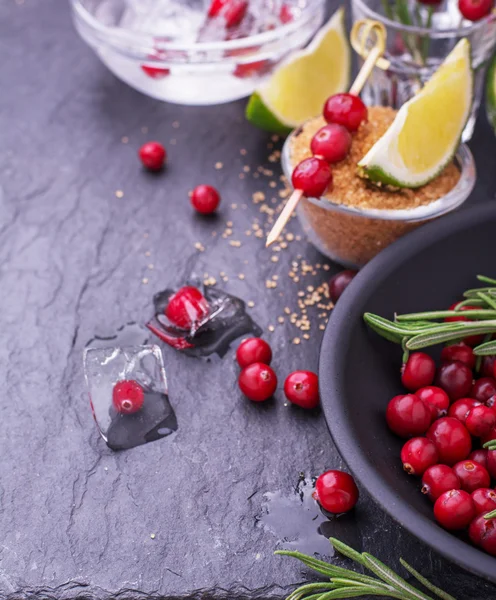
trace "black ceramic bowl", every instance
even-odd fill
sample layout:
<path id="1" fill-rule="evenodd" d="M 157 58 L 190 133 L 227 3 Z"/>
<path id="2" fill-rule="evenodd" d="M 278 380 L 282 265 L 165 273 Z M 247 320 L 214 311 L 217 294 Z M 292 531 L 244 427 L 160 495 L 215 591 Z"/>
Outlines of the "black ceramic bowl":
<path id="1" fill-rule="evenodd" d="M 447 307 L 459 298 L 465 289 L 477 287 L 476 274 L 496 277 L 496 206 L 486 204 L 439 220 L 421 228 L 401 239 L 382 252 L 361 271 L 337 303 L 324 336 L 320 359 L 320 380 L 322 404 L 331 434 L 338 449 L 354 474 L 377 502 L 398 522 L 442 555 L 475 574 L 496 583 L 496 559 L 476 548 L 464 539 L 440 528 L 434 520 L 432 505 L 420 491 L 419 479 L 404 474 L 399 456 L 403 442 L 390 433 L 385 422 L 385 409 L 389 400 L 398 393 L 404 393 L 400 380 L 401 350 L 398 346 L 381 338 L 366 327 L 362 319 L 363 312 L 369 311 L 390 318 L 395 311 L 402 313 Z"/>

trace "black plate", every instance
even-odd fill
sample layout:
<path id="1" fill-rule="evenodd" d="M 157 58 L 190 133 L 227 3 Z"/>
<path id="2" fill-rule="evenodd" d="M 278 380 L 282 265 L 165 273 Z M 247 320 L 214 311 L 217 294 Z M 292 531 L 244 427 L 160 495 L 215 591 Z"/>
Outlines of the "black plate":
<path id="1" fill-rule="evenodd" d="M 419 491 L 419 480 L 404 474 L 399 458 L 402 442 L 387 430 L 384 415 L 388 400 L 398 393 L 404 393 L 400 381 L 401 349 L 396 345 L 386 341 L 367 329 L 361 316 L 366 310 L 390 318 L 394 312 L 410 312 L 446 307 L 458 299 L 464 290 L 478 285 L 474 275 L 482 273 L 496 278 L 496 207 L 487 204 L 446 217 L 427 225 L 404 237 L 382 252 L 361 271 L 337 304 L 324 336 L 320 359 L 320 380 L 322 403 L 328 425 L 335 444 L 352 471 L 376 501 L 398 522 L 441 554 L 473 573 L 496 583 L 496 559 L 475 548 L 466 541 L 440 528 L 433 519 L 432 505 Z"/>

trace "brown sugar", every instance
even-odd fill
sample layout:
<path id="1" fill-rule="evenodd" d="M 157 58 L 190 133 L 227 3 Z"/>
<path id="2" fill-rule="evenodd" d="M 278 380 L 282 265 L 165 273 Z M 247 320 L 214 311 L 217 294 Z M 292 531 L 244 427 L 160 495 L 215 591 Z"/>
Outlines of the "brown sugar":
<path id="1" fill-rule="evenodd" d="M 393 191 L 377 187 L 357 175 L 357 164 L 383 135 L 392 123 L 397 111 L 389 107 L 374 106 L 369 108 L 369 118 L 354 135 L 350 151 L 346 158 L 333 166 L 333 188 L 325 197 L 334 203 L 361 208 L 388 209 L 407 209 L 428 204 L 442 197 L 456 185 L 460 176 L 459 170 L 452 161 L 433 181 L 418 189 L 403 189 Z M 311 156 L 310 143 L 314 134 L 327 123 L 320 117 L 306 123 L 298 134 L 293 136 L 291 142 L 291 161 L 294 166 L 302 160 Z"/>
<path id="2" fill-rule="evenodd" d="M 397 111 L 388 107 L 369 107 L 369 120 L 354 134 L 350 153 L 344 160 L 333 165 L 333 189 L 323 197 L 330 202 L 317 201 L 303 197 L 297 207 L 297 213 L 309 238 L 322 253 L 344 265 L 358 267 L 366 263 L 384 248 L 406 233 L 427 222 L 425 216 L 415 220 L 413 214 L 410 220 L 392 217 L 390 211 L 402 209 L 413 209 L 427 205 L 442 197 L 455 187 L 460 177 L 460 171 L 453 161 L 433 181 L 418 189 L 392 189 L 378 187 L 357 175 L 357 164 L 378 139 L 384 134 L 393 121 Z M 288 140 L 291 168 L 302 160 L 311 156 L 310 143 L 315 132 L 326 123 L 321 116 L 308 122 Z M 361 212 L 369 209 L 389 211 L 382 219 L 380 213 L 371 217 Z M 344 212 L 339 205 L 353 209 Z"/>

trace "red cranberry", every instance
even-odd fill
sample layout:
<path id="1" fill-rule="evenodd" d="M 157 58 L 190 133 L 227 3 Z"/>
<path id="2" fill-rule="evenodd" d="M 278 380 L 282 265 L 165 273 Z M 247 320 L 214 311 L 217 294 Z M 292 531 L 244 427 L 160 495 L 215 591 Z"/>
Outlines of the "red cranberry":
<path id="1" fill-rule="evenodd" d="M 414 392 L 423 387 L 431 385 L 434 379 L 436 369 L 434 360 L 427 354 L 420 352 L 415 352 L 410 355 L 407 361 L 402 367 L 402 372 L 401 379 L 404 386 L 410 391 Z"/>
<path id="2" fill-rule="evenodd" d="M 491 483 L 489 474 L 485 468 L 478 463 L 469 460 L 465 460 L 459 462 L 452 467 L 454 471 L 460 480 L 462 489 L 470 493 L 480 488 L 487 488 Z"/>
<path id="3" fill-rule="evenodd" d="M 294 20 L 294 14 L 293 7 L 287 3 L 283 3 L 280 9 L 279 18 L 282 24 L 286 24 Z"/>
<path id="4" fill-rule="evenodd" d="M 243 19 L 246 13 L 248 6 L 248 2 L 245 0 L 212 0 L 208 13 L 209 18 L 223 16 L 225 20 L 227 29 L 238 25 Z"/>
<path id="5" fill-rule="evenodd" d="M 332 163 L 338 162 L 344 159 L 350 150 L 352 139 L 350 132 L 344 126 L 334 123 L 330 123 L 317 131 L 311 141 L 311 150 L 314 155 L 324 158 L 327 162 Z"/>
<path id="6" fill-rule="evenodd" d="M 335 514 L 340 514 L 350 511 L 356 504 L 358 500 L 359 492 L 354 480 L 352 476 L 344 472 L 337 470 L 329 470 L 318 477 L 315 488 L 314 497 L 325 511 Z"/>
<path id="7" fill-rule="evenodd" d="M 452 401 L 468 396 L 472 386 L 473 375 L 471 369 L 465 364 L 459 361 L 442 364 L 436 373 L 435 384 L 445 390 Z"/>
<path id="8" fill-rule="evenodd" d="M 243 394 L 251 400 L 255 402 L 262 402 L 272 397 L 277 387 L 277 378 L 275 373 L 270 366 L 260 363 L 253 363 L 242 370 L 239 376 L 238 384 Z"/>
<path id="9" fill-rule="evenodd" d="M 308 197 L 319 198 L 326 192 L 332 183 L 332 172 L 331 168 L 325 160 L 317 157 L 312 157 L 302 160 L 295 168 L 292 175 L 292 183 L 294 188 L 303 191 L 304 195 Z"/>
<path id="10" fill-rule="evenodd" d="M 463 342 L 471 346 L 475 346 L 481 343 L 484 338 L 484 335 L 475 335 L 464 338 Z M 461 316 L 454 317 L 450 317 L 444 318 L 445 322 L 467 322 L 472 320 L 467 317 Z M 464 306 L 459 309 L 460 312 L 463 311 L 477 310 L 479 307 L 471 306 Z M 455 310 L 460 303 L 461 302 L 457 302 L 450 306 L 448 310 Z"/>
<path id="11" fill-rule="evenodd" d="M 448 416 L 458 419 L 461 422 L 465 424 L 466 418 L 471 409 L 481 404 L 477 401 L 470 398 L 461 398 L 452 404 L 449 408 L 448 412 Z"/>
<path id="12" fill-rule="evenodd" d="M 485 519 L 484 515 L 480 515 L 470 524 L 469 533 L 470 538 L 474 544 L 480 547 L 492 556 L 496 556 L 496 518 L 489 519 Z"/>
<path id="13" fill-rule="evenodd" d="M 474 382 L 469 396 L 483 403 L 487 401 L 496 394 L 496 381 L 491 377 L 482 377 Z"/>
<path id="14" fill-rule="evenodd" d="M 440 462 L 451 466 L 462 460 L 466 459 L 470 453 L 472 448 L 472 442 L 471 437 L 464 425 L 455 418 L 447 417 L 443 417 L 433 423 L 427 432 L 426 436 L 434 442 L 437 448 L 440 458 Z"/>
<path id="15" fill-rule="evenodd" d="M 313 409 L 317 407 L 319 403 L 319 396 L 318 377 L 315 373 L 308 371 L 295 371 L 286 378 L 284 385 L 284 392 L 288 400 L 292 403 L 307 409 Z"/>
<path id="16" fill-rule="evenodd" d="M 208 315 L 209 311 L 209 306 L 207 301 L 199 289 L 192 286 L 184 286 L 169 298 L 165 313 L 170 322 L 183 329 L 189 329 Z"/>
<path id="17" fill-rule="evenodd" d="M 155 141 L 151 141 L 142 145 L 139 151 L 139 156 L 142 163 L 145 167 L 151 171 L 158 171 L 163 168 L 166 158 L 166 151 L 162 144 Z"/>
<path id="18" fill-rule="evenodd" d="M 465 425 L 472 436 L 479 437 L 486 435 L 496 426 L 496 412 L 492 409 L 484 405 L 480 405 L 471 409 L 467 415 L 465 422 Z"/>
<path id="19" fill-rule="evenodd" d="M 477 515 L 482 514 L 496 510 L 496 492 L 489 488 L 480 488 L 472 492 L 472 499 L 473 499 Z"/>
<path id="20" fill-rule="evenodd" d="M 336 303 L 355 276 L 356 276 L 357 272 L 352 270 L 343 270 L 338 273 L 331 278 L 329 282 L 329 294 L 331 299 L 333 303 Z"/>
<path id="21" fill-rule="evenodd" d="M 271 348 L 267 342 L 260 338 L 249 338 L 242 341 L 237 350 L 236 355 L 237 362 L 242 369 L 254 363 L 262 363 L 268 365 L 270 365 L 272 358 L 272 353 Z"/>
<path id="22" fill-rule="evenodd" d="M 483 445 L 490 441 L 495 440 L 496 440 L 496 427 L 495 427 L 487 434 L 483 436 L 482 435 L 480 440 L 482 445 Z"/>
<path id="23" fill-rule="evenodd" d="M 487 456 L 487 469 L 489 473 L 493 479 L 496 479 L 496 450 L 489 450 Z"/>
<path id="24" fill-rule="evenodd" d="M 488 454 L 488 450 L 484 449 L 479 449 L 472 451 L 469 456 L 469 460 L 470 460 L 479 464 L 485 468 L 488 469 L 487 460 Z"/>
<path id="25" fill-rule="evenodd" d="M 494 0 L 459 0 L 458 5 L 460 11 L 464 18 L 471 21 L 477 21 L 489 15 L 494 5 Z"/>
<path id="26" fill-rule="evenodd" d="M 401 437 L 407 438 L 422 435 L 427 431 L 431 422 L 431 412 L 426 403 L 416 396 L 412 394 L 395 396 L 389 403 L 386 412 L 386 418 L 389 428 L 396 434 Z"/>
<path id="27" fill-rule="evenodd" d="M 112 401 L 115 408 L 119 413 L 126 414 L 132 414 L 138 412 L 142 407 L 144 403 L 144 391 L 140 384 L 134 380 L 124 380 L 116 383 L 113 389 Z"/>
<path id="28" fill-rule="evenodd" d="M 421 399 L 426 402 L 431 410 L 433 420 L 446 415 L 450 404 L 448 396 L 445 391 L 438 387 L 434 386 L 426 386 L 416 391 L 415 394 Z"/>
<path id="29" fill-rule="evenodd" d="M 480 369 L 480 374 L 485 377 L 496 378 L 495 363 L 495 356 L 483 356 Z"/>
<path id="30" fill-rule="evenodd" d="M 441 361 L 446 362 L 460 361 L 466 364 L 471 369 L 475 367 L 476 358 L 471 347 L 463 342 L 444 347 L 441 352 Z"/>
<path id="31" fill-rule="evenodd" d="M 220 202 L 220 196 L 218 192 L 214 187 L 207 185 L 200 185 L 195 187 L 191 194 L 190 200 L 193 207 L 201 214 L 212 214 L 217 208 Z"/>
<path id="32" fill-rule="evenodd" d="M 170 69 L 166 68 L 155 67 L 147 65 L 141 65 L 142 71 L 149 77 L 153 79 L 162 79 L 170 74 Z"/>
<path id="33" fill-rule="evenodd" d="M 442 494 L 436 501 L 434 507 L 434 515 L 439 524 L 447 530 L 460 530 L 466 528 L 475 517 L 475 506 L 471 496 L 466 491 L 453 489 Z"/>
<path id="34" fill-rule="evenodd" d="M 407 441 L 404 445 L 401 452 L 401 458 L 404 470 L 411 475 L 422 476 L 427 469 L 438 463 L 438 453 L 436 447 L 433 442 L 423 437 L 417 437 Z"/>
<path id="35" fill-rule="evenodd" d="M 422 493 L 427 494 L 430 500 L 434 502 L 444 493 L 453 489 L 460 489 L 461 487 L 460 480 L 451 467 L 445 465 L 439 464 L 428 468 L 425 472 L 422 478 Z"/>
<path id="36" fill-rule="evenodd" d="M 328 98 L 324 106 L 323 113 L 324 119 L 329 123 L 335 123 L 344 126 L 350 131 L 356 131 L 362 122 L 367 120 L 368 112 L 366 106 L 359 97 L 348 93 L 339 93 Z"/>

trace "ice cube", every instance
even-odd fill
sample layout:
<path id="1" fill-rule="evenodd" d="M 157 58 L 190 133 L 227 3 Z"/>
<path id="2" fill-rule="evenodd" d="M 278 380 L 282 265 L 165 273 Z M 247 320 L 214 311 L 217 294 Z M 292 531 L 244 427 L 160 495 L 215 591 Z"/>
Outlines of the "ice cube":
<path id="1" fill-rule="evenodd" d="M 114 450 L 127 449 L 156 440 L 168 435 L 177 429 L 177 419 L 169 401 L 167 382 L 161 350 L 156 344 L 125 347 L 88 347 L 84 352 L 84 371 L 89 392 L 92 411 L 100 433 L 110 448 Z M 125 404 L 119 403 L 119 397 L 116 393 L 118 384 L 122 387 L 122 382 L 127 382 L 134 390 L 138 389 L 139 403 L 130 395 Z"/>

